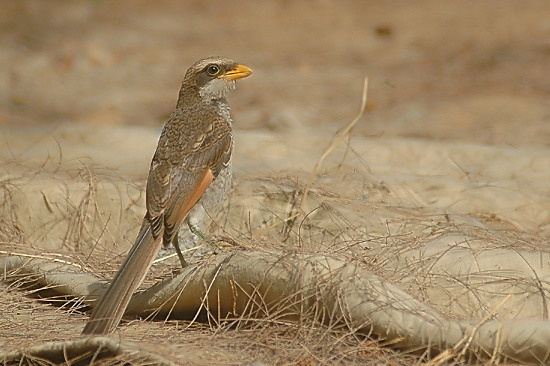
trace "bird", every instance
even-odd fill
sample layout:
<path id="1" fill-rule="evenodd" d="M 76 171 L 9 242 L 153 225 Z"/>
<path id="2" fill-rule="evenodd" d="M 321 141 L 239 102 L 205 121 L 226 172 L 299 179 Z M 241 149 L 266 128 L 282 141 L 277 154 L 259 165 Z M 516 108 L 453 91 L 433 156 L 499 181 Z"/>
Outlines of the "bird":
<path id="1" fill-rule="evenodd" d="M 174 245 L 181 261 L 185 265 L 177 240 L 178 231 L 185 219 L 192 230 L 197 228 L 197 223 L 204 213 L 222 206 L 231 185 L 233 145 L 232 122 L 227 97 L 228 93 L 235 88 L 236 80 L 250 76 L 252 72 L 251 68 L 224 57 L 209 57 L 198 61 L 189 68 L 184 76 L 175 110 L 165 123 L 152 159 L 146 185 L 146 212 L 137 237 L 127 256 L 106 291 L 93 308 L 92 313 L 81 334 L 108 334 L 115 330 L 123 316 L 134 291 L 140 286 L 162 246 Z"/>

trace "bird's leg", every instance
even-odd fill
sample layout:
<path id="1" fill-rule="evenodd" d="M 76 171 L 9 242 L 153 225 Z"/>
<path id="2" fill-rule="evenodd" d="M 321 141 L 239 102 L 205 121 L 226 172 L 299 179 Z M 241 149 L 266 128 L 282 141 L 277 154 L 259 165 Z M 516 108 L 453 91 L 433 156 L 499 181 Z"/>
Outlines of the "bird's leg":
<path id="1" fill-rule="evenodd" d="M 177 232 L 172 241 L 172 245 L 174 246 L 176 252 L 181 264 L 182 268 L 184 268 L 188 266 L 188 264 L 185 260 L 180 248 L 179 243 L 179 239 L 177 234 Z"/>

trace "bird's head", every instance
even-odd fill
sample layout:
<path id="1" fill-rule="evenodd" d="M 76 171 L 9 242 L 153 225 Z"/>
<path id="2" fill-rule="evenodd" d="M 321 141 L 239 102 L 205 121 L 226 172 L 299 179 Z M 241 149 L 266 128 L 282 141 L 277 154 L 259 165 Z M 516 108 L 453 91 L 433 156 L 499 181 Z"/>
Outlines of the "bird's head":
<path id="1" fill-rule="evenodd" d="M 235 80 L 247 77 L 252 74 L 252 70 L 246 66 L 237 63 L 233 60 L 221 57 L 211 57 L 201 60 L 192 65 L 188 70 L 185 76 L 182 86 L 182 93 L 197 93 L 202 100 L 214 100 L 225 99 L 229 91 L 235 88 Z M 182 101 L 181 94 L 180 92 L 180 101 Z"/>

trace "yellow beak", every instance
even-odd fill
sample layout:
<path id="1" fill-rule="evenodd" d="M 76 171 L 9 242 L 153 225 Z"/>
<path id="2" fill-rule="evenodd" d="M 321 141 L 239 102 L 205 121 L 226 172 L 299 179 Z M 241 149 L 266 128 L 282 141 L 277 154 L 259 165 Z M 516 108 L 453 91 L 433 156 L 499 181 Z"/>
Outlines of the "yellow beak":
<path id="1" fill-rule="evenodd" d="M 234 80 L 247 77 L 251 75 L 252 74 L 252 70 L 248 67 L 243 65 L 237 65 L 236 67 L 219 76 L 219 78 L 227 79 L 230 80 Z"/>

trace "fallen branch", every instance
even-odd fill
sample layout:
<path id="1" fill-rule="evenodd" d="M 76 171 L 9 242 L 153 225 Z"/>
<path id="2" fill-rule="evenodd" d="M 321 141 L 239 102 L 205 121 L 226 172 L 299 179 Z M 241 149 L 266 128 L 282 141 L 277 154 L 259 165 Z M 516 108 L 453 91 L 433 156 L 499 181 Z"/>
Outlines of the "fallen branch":
<path id="1" fill-rule="evenodd" d="M 460 354 L 466 359 L 488 360 L 498 352 L 500 358 L 526 362 L 544 363 L 550 361 L 550 322 L 539 320 L 488 320 L 480 324 L 449 319 L 392 284 L 371 273 L 365 268 L 330 257 L 319 255 L 287 254 L 279 252 L 239 252 L 220 254 L 202 264 L 188 267 L 178 276 L 161 282 L 133 297 L 126 314 L 159 318 L 196 319 L 236 325 L 261 319 L 275 322 L 299 321 L 308 317 L 332 326 L 343 326 L 358 334 L 374 336 L 385 343 L 409 351 L 443 352 L 463 343 L 465 348 Z M 4 278 L 10 281 L 13 271 L 33 272 L 42 285 L 57 289 L 63 294 L 90 300 L 100 297 L 105 288 L 104 282 L 94 281 L 90 275 L 62 274 L 64 264 L 55 264 L 55 271 L 51 262 L 8 257 L 0 259 L 0 264 L 5 270 Z"/>
<path id="2" fill-rule="evenodd" d="M 83 339 L 60 342 L 48 342 L 22 350 L 1 354 L 0 352 L 0 361 L 5 365 L 9 364 L 30 365 L 65 365 L 80 364 L 84 365 L 101 364 L 101 360 L 109 359 L 109 364 L 150 364 L 166 366 L 174 365 L 174 363 L 158 355 L 147 352 L 140 348 L 131 344 L 118 341 L 105 337 L 94 337 Z M 116 363 L 114 359 L 119 360 Z"/>

